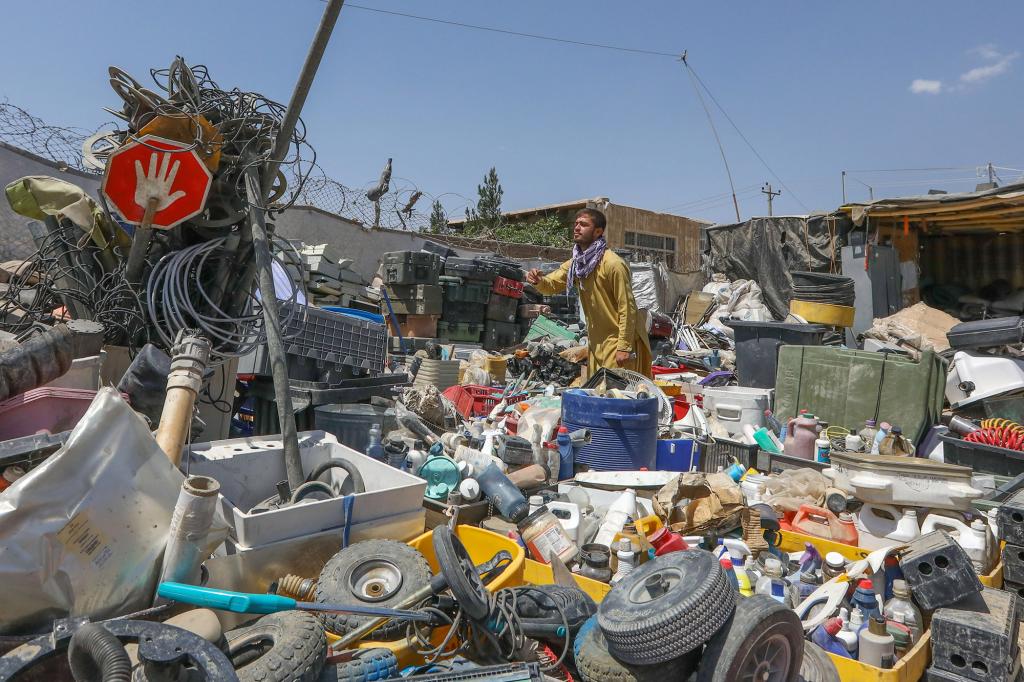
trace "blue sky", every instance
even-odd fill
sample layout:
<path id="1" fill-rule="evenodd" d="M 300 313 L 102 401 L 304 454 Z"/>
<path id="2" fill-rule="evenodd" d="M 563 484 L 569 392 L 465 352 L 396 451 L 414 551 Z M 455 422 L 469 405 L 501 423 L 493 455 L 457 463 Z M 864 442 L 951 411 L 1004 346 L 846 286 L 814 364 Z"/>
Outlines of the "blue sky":
<path id="1" fill-rule="evenodd" d="M 1024 168 L 1024 143 L 1020 123 L 1024 92 L 1023 3 L 1002 1 L 980 5 L 949 2 L 772 3 L 559 1 L 361 0 L 367 6 L 566 38 L 674 53 L 688 50 L 690 62 L 721 104 L 786 186 L 775 204 L 777 214 L 836 208 L 841 202 L 840 170 L 953 167 L 949 172 L 851 173 L 846 189 L 851 200 L 866 199 L 871 183 L 876 197 L 973 188 L 976 167 L 989 161 L 1007 168 Z M 459 212 L 490 165 L 496 166 L 505 190 L 505 209 L 522 208 L 602 194 L 617 202 L 719 221 L 732 220 L 727 180 L 708 125 L 682 65 L 672 58 L 630 54 L 480 32 L 345 8 L 303 114 L 324 171 L 349 186 L 372 186 L 386 157 L 394 157 L 394 173 Z M 106 80 L 106 66 L 116 64 L 143 81 L 150 67 L 165 67 L 176 54 L 206 66 L 221 86 L 255 90 L 286 102 L 324 5 L 316 0 L 147 3 L 108 1 L 7 3 L 0 32 L 0 96 L 50 123 L 91 128 L 112 118 L 101 109 L 118 103 Z M 761 184 L 780 186 L 717 110 L 712 110 L 738 187 L 743 218 L 767 213 Z M 1004 181 L 1022 173 L 999 170 Z"/>

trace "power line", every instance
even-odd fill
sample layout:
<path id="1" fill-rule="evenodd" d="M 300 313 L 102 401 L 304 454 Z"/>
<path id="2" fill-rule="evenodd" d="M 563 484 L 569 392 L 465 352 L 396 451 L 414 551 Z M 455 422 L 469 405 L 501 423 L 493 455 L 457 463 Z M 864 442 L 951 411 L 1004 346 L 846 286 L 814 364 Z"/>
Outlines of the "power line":
<path id="1" fill-rule="evenodd" d="M 472 24 L 370 7 L 347 3 L 343 7 L 396 16 L 464 28 L 514 36 L 587 47 L 654 56 L 678 58 L 679 54 L 627 47 L 573 40 L 569 39 Z"/>
<path id="2" fill-rule="evenodd" d="M 692 200 L 660 209 L 659 212 L 663 212 L 675 210 L 690 210 L 707 203 L 717 203 L 725 199 L 731 200 L 731 192 L 722 193 Z M 752 185 L 736 190 L 737 197 L 756 192 L 758 186 Z"/>
<path id="3" fill-rule="evenodd" d="M 978 166 L 965 166 L 963 167 L 941 167 L 919 168 L 871 169 L 848 169 L 847 172 L 850 173 L 857 172 L 862 173 L 885 172 L 924 172 L 943 171 L 966 170 L 976 170 Z"/>
<path id="4" fill-rule="evenodd" d="M 714 121 L 694 78 L 695 74 L 689 66 L 686 56 L 685 50 L 681 59 L 691 77 L 691 82 L 697 95 L 699 101 L 706 114 L 716 143 L 719 149 L 726 172 L 731 191 L 737 222 L 741 222 L 740 213 L 736 196 L 736 192 L 733 180 L 726 156 L 715 126 Z"/>
<path id="5" fill-rule="evenodd" d="M 784 182 L 770 166 L 738 127 L 713 94 L 704 82 L 691 66 L 688 61 L 684 59 L 682 61 L 692 75 L 700 84 L 708 95 L 737 133 L 767 170 L 804 210 L 809 213 L 811 211 Z"/>

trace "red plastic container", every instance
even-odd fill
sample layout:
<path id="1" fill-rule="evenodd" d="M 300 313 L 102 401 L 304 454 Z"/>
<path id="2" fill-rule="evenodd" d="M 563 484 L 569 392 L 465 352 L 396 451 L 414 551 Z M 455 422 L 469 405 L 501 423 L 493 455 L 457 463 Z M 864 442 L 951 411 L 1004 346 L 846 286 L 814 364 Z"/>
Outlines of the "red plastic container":
<path id="1" fill-rule="evenodd" d="M 476 385 L 456 385 L 445 390 L 442 394 L 454 404 L 459 414 L 466 418 L 486 416 L 500 402 L 503 389 Z M 519 403 L 527 398 L 527 394 L 519 394 L 507 397 L 507 404 Z"/>
<path id="2" fill-rule="evenodd" d="M 671 552 L 687 550 L 689 547 L 683 538 L 666 527 L 662 527 L 647 538 L 655 549 L 656 556 L 661 556 Z"/>
<path id="3" fill-rule="evenodd" d="M 685 396 L 679 395 L 681 396 L 675 396 L 673 408 L 674 412 L 674 419 L 678 421 L 679 420 L 685 418 L 691 407 L 690 403 L 687 401 Z"/>
<path id="4" fill-rule="evenodd" d="M 74 428 L 87 411 L 97 393 L 93 390 L 50 388 L 44 387 L 31 390 L 0 403 L 0 441 L 31 435 L 42 432 L 57 433 Z"/>
<path id="5" fill-rule="evenodd" d="M 524 284 L 525 283 L 508 278 L 499 276 L 494 281 L 492 288 L 492 292 L 500 295 L 518 299 L 523 296 Z"/>
<path id="6" fill-rule="evenodd" d="M 666 338 L 671 337 L 674 325 L 669 317 L 659 314 L 655 314 L 652 321 L 652 325 L 649 332 L 649 336 L 657 338 Z"/>

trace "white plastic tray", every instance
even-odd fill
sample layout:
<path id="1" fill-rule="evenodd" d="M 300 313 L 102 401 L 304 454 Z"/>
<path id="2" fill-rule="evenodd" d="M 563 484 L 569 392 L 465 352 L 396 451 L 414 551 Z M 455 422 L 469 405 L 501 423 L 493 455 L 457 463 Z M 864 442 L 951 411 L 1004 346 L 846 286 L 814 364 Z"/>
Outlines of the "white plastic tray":
<path id="1" fill-rule="evenodd" d="M 237 546 L 244 548 L 260 547 L 271 543 L 342 527 L 346 524 L 343 497 L 314 501 L 256 514 L 249 513 L 251 508 L 274 493 L 276 483 L 287 478 L 282 453 L 282 442 L 277 436 L 217 441 L 192 445 L 187 465 L 190 473 L 214 477 L 220 483 L 222 505 L 231 526 L 230 534 Z M 338 443 L 334 436 L 321 431 L 299 433 L 300 451 L 304 472 L 308 473 L 332 457 L 343 457 L 357 466 L 365 482 L 366 492 L 354 495 L 351 525 L 380 521 L 420 510 L 426 482 Z M 346 475 L 343 470 L 333 469 L 320 480 L 344 481 Z"/>
<path id="2" fill-rule="evenodd" d="M 972 470 L 968 467 L 942 463 L 920 458 L 876 455 L 833 451 L 831 455 L 831 467 L 824 469 L 822 473 L 833 481 L 835 486 L 855 496 L 864 502 L 874 504 L 923 507 L 964 511 L 969 510 L 973 501 L 983 496 L 985 492 L 972 486 Z"/>

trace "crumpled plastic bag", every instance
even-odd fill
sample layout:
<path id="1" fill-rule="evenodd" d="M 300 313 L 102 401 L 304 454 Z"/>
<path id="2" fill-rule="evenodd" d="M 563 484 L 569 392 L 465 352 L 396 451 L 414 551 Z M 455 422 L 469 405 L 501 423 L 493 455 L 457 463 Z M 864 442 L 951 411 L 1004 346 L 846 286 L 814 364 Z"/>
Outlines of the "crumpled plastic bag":
<path id="1" fill-rule="evenodd" d="M 714 473 L 691 472 L 681 474 L 662 487 L 654 497 L 653 506 L 655 513 L 665 525 L 682 534 L 702 534 L 710 532 L 720 533 L 731 530 L 739 525 L 741 513 L 744 507 L 744 498 L 738 485 L 725 473 Z"/>
<path id="2" fill-rule="evenodd" d="M 768 478 L 764 484 L 764 493 L 762 497 L 764 502 L 783 512 L 796 512 L 802 504 L 811 504 L 817 506 L 824 500 L 825 491 L 829 484 L 829 480 L 819 472 L 813 469 L 802 468 L 798 469 L 785 470 Z"/>
<path id="3" fill-rule="evenodd" d="M 734 334 L 733 330 L 720 321 L 726 318 L 735 318 L 746 321 L 772 321 L 773 317 L 769 309 L 763 302 L 763 295 L 760 287 L 754 280 L 738 280 L 728 284 L 728 288 L 719 289 L 715 294 L 719 305 L 711 315 L 708 324 L 733 338 Z"/>
<path id="4" fill-rule="evenodd" d="M 48 628 L 52 620 L 70 615 L 103 619 L 147 608 L 151 605 L 172 515 L 184 478 L 156 443 L 143 418 L 133 411 L 114 388 L 101 389 L 63 448 L 0 494 L 0 582 L 4 587 L 3 608 L 0 612 L 0 633 L 17 633 Z"/>

